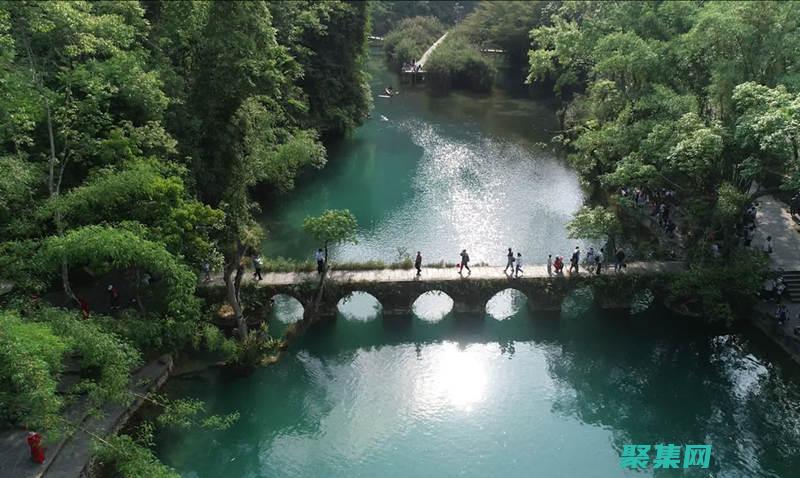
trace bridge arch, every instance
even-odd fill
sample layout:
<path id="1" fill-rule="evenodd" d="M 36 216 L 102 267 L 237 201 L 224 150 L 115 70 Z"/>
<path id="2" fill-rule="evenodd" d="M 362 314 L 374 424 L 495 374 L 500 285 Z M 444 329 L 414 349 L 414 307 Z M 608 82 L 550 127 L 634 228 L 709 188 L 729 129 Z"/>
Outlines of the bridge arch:
<path id="1" fill-rule="evenodd" d="M 270 333 L 274 337 L 283 337 L 292 326 L 292 325 L 302 321 L 305 315 L 305 308 L 299 299 L 289 294 L 281 293 L 276 293 L 271 295 L 268 300 L 269 306 L 266 320 Z"/>
<path id="2" fill-rule="evenodd" d="M 486 315 L 498 320 L 505 320 L 512 317 L 522 310 L 528 308 L 531 302 L 527 294 L 520 288 L 509 286 L 498 291 L 487 300 L 484 308 Z"/>
<path id="3" fill-rule="evenodd" d="M 412 301 L 411 310 L 414 315 L 422 320 L 430 322 L 437 322 L 441 320 L 454 309 L 454 299 L 448 294 L 441 290 L 435 289 L 422 292 Z"/>
<path id="4" fill-rule="evenodd" d="M 336 309 L 338 313 L 348 320 L 359 321 L 366 321 L 373 320 L 380 317 L 383 312 L 383 305 L 374 295 L 368 292 L 359 290 L 353 290 L 341 297 L 336 304 Z"/>

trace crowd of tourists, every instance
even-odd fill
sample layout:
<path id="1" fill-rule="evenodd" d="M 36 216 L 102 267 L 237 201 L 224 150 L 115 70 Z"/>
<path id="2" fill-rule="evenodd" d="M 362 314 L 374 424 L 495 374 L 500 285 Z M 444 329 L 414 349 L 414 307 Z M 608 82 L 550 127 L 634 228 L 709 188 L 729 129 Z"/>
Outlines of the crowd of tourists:
<path id="1" fill-rule="evenodd" d="M 581 265 L 591 274 L 600 275 L 607 262 L 606 252 L 603 247 L 596 251 L 592 245 L 583 257 L 580 246 L 576 246 L 569 259 L 570 265 L 566 272 L 572 275 L 580 274 Z M 503 273 L 510 277 L 517 278 L 524 274 L 523 257 L 520 251 L 515 252 L 509 246 L 506 256 L 506 264 Z M 564 256 L 550 254 L 547 259 L 546 268 L 548 276 L 563 276 L 565 264 Z M 614 272 L 618 273 L 623 271 L 627 266 L 625 261 L 626 257 L 623 249 L 617 248 L 613 256 L 614 266 Z M 468 275 L 472 273 L 469 266 L 470 258 L 466 248 L 460 254 L 460 261 L 457 267 L 458 273 L 463 275 L 465 269 Z M 418 251 L 415 265 L 418 277 L 421 273 L 421 256 Z"/>
<path id="2" fill-rule="evenodd" d="M 419 72 L 421 68 L 421 64 L 417 64 L 417 60 L 414 60 L 410 62 L 404 62 L 402 65 L 402 71 L 406 73 L 410 73 Z"/>
<path id="3" fill-rule="evenodd" d="M 677 204 L 675 191 L 667 188 L 650 189 L 637 187 L 632 189 L 627 187 L 620 188 L 620 196 L 631 199 L 634 205 L 647 211 L 650 215 L 669 238 L 674 238 L 676 234 L 677 226 L 673 219 L 673 211 Z"/>

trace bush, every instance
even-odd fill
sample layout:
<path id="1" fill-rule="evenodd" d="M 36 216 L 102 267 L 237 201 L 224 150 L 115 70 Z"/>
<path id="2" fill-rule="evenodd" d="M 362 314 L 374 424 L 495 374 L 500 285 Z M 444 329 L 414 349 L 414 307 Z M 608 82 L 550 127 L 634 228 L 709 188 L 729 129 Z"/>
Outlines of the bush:
<path id="1" fill-rule="evenodd" d="M 729 324 L 735 319 L 735 311 L 749 311 L 752 304 L 763 285 L 763 281 L 767 273 L 767 260 L 764 254 L 750 250 L 737 250 L 730 259 L 724 262 L 693 267 L 689 270 L 677 275 L 670 285 L 669 300 L 679 311 L 705 317 L 708 321 Z"/>
<path id="2" fill-rule="evenodd" d="M 68 348 L 66 341 L 56 335 L 48 325 L 24 321 L 16 314 L 4 311 L 0 316 L 0 423 L 20 424 L 30 428 L 50 430 L 60 427 L 57 418 L 63 402 L 56 392 L 57 379 L 61 369 L 61 361 Z"/>
<path id="3" fill-rule="evenodd" d="M 429 80 L 434 88 L 441 90 L 447 90 L 454 88 L 482 92 L 490 91 L 493 85 L 496 73 L 496 69 L 493 64 L 482 55 L 478 47 L 468 41 L 466 37 L 459 33 L 453 33 L 446 38 L 431 54 L 425 66 Z"/>

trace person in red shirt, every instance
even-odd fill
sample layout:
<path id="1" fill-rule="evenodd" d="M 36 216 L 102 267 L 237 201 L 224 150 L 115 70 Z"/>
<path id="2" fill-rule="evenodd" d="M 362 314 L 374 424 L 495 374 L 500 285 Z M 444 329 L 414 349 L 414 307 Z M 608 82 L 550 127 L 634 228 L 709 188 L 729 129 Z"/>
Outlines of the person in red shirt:
<path id="1" fill-rule="evenodd" d="M 43 464 L 45 460 L 45 449 L 41 446 L 41 442 L 42 438 L 40 434 L 35 432 L 29 432 L 27 436 L 27 442 L 30 448 L 31 457 L 32 461 L 39 464 Z"/>

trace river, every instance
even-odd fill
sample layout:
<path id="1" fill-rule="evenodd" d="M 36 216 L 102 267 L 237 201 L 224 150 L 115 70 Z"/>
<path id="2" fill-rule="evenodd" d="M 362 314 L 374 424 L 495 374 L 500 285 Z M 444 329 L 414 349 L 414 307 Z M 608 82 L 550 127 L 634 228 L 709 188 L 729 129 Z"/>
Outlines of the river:
<path id="1" fill-rule="evenodd" d="M 317 326 L 296 342 L 280 362 L 237 380 L 214 370 L 169 381 L 165 394 L 204 400 L 210 413 L 241 413 L 240 420 L 227 431 L 160 432 L 157 437 L 157 456 L 189 478 L 536 476 L 550 478 L 680 477 L 753 478 L 795 478 L 800 476 L 800 372 L 752 331 L 717 335 L 688 320 L 655 307 L 639 315 L 598 310 L 579 297 L 569 299 L 560 313 L 529 312 L 524 298 L 508 290 L 491 300 L 486 314 L 448 314 L 449 298 L 433 295 L 420 298 L 409 316 L 383 316 L 371 297 L 357 296 L 342 302 L 337 320 Z M 502 263 L 507 244 L 535 257 L 570 248 L 563 226 L 583 199 L 576 176 L 540 142 L 547 139 L 554 120 L 551 109 L 500 90 L 488 98 L 459 95 L 433 99 L 422 93 L 402 91 L 400 97 L 377 100 L 372 119 L 330 153 L 330 166 L 305 180 L 263 220 L 271 231 L 265 253 L 302 259 L 315 245 L 298 231 L 303 217 L 330 208 L 350 207 L 361 223 L 360 244 L 335 250 L 338 259 L 394 259 L 398 248 L 421 249 L 428 260 L 455 260 L 459 249 L 468 247 L 474 260 Z M 620 453 L 626 444 L 712 445 L 709 469 L 629 471 L 620 467 Z M 270 326 L 275 335 L 303 314 L 295 300 L 278 296 Z M 386 85 L 392 78 L 373 63 L 373 85 Z"/>
<path id="2" fill-rule="evenodd" d="M 466 247 L 473 262 L 504 263 L 507 246 L 520 251 L 529 262 L 544 263 L 548 254 L 567 254 L 576 244 L 566 238 L 565 225 L 584 200 L 577 175 L 554 153 L 549 141 L 558 125 L 552 105 L 528 99 L 523 88 L 496 89 L 492 95 L 482 96 L 454 93 L 444 97 L 432 97 L 421 88 L 408 88 L 384 67 L 380 55 L 372 55 L 369 64 L 375 106 L 370 118 L 352 135 L 329 149 L 329 163 L 324 169 L 299 179 L 295 191 L 271 203 L 262 221 L 268 232 L 263 251 L 267 257 L 310 258 L 319 245 L 301 231 L 304 217 L 330 209 L 351 209 L 359 223 L 358 244 L 346 244 L 332 250 L 334 259 L 344 261 L 382 260 L 386 262 L 398 261 L 398 250 L 413 254 L 420 250 L 426 262 L 457 262 L 459 252 Z M 376 96 L 391 84 L 401 93 L 389 99 Z"/>

